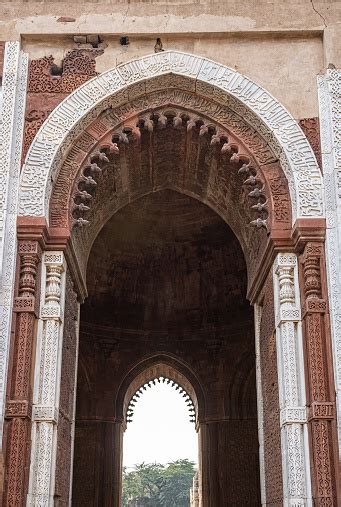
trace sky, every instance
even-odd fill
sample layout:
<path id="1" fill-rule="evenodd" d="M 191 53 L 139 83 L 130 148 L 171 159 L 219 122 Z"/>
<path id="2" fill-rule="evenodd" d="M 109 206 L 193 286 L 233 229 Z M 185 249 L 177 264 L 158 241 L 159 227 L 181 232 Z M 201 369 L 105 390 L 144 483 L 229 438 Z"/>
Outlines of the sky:
<path id="1" fill-rule="evenodd" d="M 183 397 L 172 387 L 166 384 L 159 383 L 143 392 L 136 404 L 132 422 L 128 424 L 123 439 L 123 466 L 130 468 L 136 464 L 144 462 L 149 463 L 155 462 L 164 464 L 170 461 L 187 458 L 197 463 L 198 459 L 198 436 L 195 430 L 195 424 L 190 422 L 188 409 Z"/>

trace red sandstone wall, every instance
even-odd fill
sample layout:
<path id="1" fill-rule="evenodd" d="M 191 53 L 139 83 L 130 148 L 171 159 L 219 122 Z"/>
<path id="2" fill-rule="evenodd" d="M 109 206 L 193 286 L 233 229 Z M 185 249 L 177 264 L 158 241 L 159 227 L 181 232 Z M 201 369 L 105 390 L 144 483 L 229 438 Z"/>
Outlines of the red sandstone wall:
<path id="1" fill-rule="evenodd" d="M 275 330 L 275 322 L 272 273 L 270 273 L 264 286 L 263 295 L 263 306 L 260 330 L 260 354 L 262 377 L 263 409 L 264 415 L 264 455 L 266 483 L 266 497 L 267 505 L 279 507 L 283 505 L 282 493 L 283 489 L 282 478 L 281 451 L 280 431 L 279 400 L 277 368 L 277 360 Z"/>

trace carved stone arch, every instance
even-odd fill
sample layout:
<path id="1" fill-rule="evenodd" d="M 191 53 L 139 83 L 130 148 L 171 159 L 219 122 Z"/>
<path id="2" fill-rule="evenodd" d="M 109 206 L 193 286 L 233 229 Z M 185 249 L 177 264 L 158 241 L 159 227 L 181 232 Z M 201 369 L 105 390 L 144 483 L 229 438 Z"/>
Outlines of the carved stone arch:
<path id="1" fill-rule="evenodd" d="M 205 396 L 203 388 L 200 381 L 192 370 L 193 369 L 182 360 L 171 354 L 159 353 L 148 357 L 134 365 L 126 375 L 122 381 L 118 390 L 115 402 L 116 421 L 124 421 L 127 408 L 132 395 L 138 391 L 145 383 L 157 377 L 162 376 L 166 377 L 175 382 L 185 389 L 192 399 L 196 411 L 198 423 L 205 419 Z"/>
<path id="2" fill-rule="evenodd" d="M 55 183 L 49 211 L 51 227 L 72 227 L 75 221 L 72 216 L 72 196 L 77 190 L 77 185 L 85 180 L 82 173 L 86 170 L 88 175 L 98 177 L 101 169 L 105 169 L 108 163 L 117 161 L 119 155 L 124 156 L 128 143 L 130 151 L 141 150 L 142 136 L 147 132 L 156 135 L 158 131 L 166 131 L 167 120 L 178 124 L 172 134 L 178 134 L 178 141 L 186 140 L 189 145 L 185 150 L 183 164 L 193 170 L 199 162 L 191 159 L 195 153 L 188 152 L 192 144 L 205 141 L 217 147 L 237 165 L 239 161 L 259 170 L 267 185 L 273 184 L 271 171 L 273 163 L 277 162 L 277 157 L 255 129 L 251 128 L 243 119 L 227 107 L 220 107 L 209 99 L 201 99 L 198 104 L 197 96 L 174 87 L 171 91 L 159 91 L 155 94 L 145 95 L 144 100 L 136 100 L 123 107 L 111 108 L 99 116 L 74 143 L 63 163 Z M 277 200 L 270 202 L 267 209 L 276 211 Z M 291 214 L 288 208 L 285 222 L 291 225 Z M 137 170 L 142 160 L 131 160 Z M 131 194 L 136 194 L 137 188 L 128 188 Z M 244 179 L 250 176 L 249 171 L 244 170 Z M 156 149 L 156 140 L 153 138 L 153 148 Z M 95 172 L 91 165 L 99 166 Z M 286 205 L 290 208 L 290 197 Z M 267 193 L 272 197 L 270 189 Z M 201 108 L 195 111 L 195 107 Z M 278 169 L 280 175 L 282 170 Z M 148 158 L 152 155 L 148 153 Z"/>
<path id="3" fill-rule="evenodd" d="M 172 88 L 176 80 L 186 89 L 193 91 L 200 96 L 213 97 L 219 104 L 228 104 L 259 131 L 276 153 L 288 181 L 292 204 L 292 219 L 303 217 L 323 217 L 322 178 L 312 150 L 306 138 L 296 122 L 280 103 L 265 90 L 234 70 L 201 57 L 173 51 L 169 51 L 141 58 L 108 71 L 86 83 L 75 91 L 60 104 L 42 126 L 29 150 L 21 177 L 19 201 L 19 215 L 24 216 L 44 216 L 48 219 L 48 207 L 53 184 L 68 149 L 88 124 L 115 101 L 124 104 L 154 88 Z"/>
<path id="4" fill-rule="evenodd" d="M 170 91 L 158 90 L 118 107 L 113 105 L 98 116 L 75 141 L 65 156 L 56 180 L 50 204 L 50 230 L 64 228 L 72 231 L 71 238 L 84 286 L 87 259 L 92 243 L 107 220 L 123 206 L 149 193 L 168 188 L 193 197 L 209 206 L 228 223 L 240 241 L 248 267 L 249 289 L 253 283 L 269 241 L 267 233 L 289 234 L 291 227 L 291 205 L 287 181 L 276 155 L 258 132 L 228 106 L 216 103 L 209 98 L 199 97 L 191 91 L 179 89 L 179 83 L 175 82 Z"/>

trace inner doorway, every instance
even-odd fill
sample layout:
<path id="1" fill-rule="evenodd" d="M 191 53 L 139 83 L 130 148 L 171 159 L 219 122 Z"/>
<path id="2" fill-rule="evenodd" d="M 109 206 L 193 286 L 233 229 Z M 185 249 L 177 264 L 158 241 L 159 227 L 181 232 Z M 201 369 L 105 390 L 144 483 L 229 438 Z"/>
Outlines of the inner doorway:
<path id="1" fill-rule="evenodd" d="M 93 245 L 88 262 L 87 275 L 88 297 L 81 310 L 81 317 L 73 483 L 73 505 L 119 506 L 121 502 L 122 464 L 122 442 L 127 416 L 127 393 L 140 374 L 160 362 L 174 369 L 193 386 L 197 402 L 196 423 L 199 437 L 200 501 L 202 506 L 260 505 L 253 316 L 253 311 L 246 298 L 247 274 L 244 256 L 238 240 L 226 223 L 206 205 L 190 197 L 171 190 L 163 190 L 146 195 L 122 208 L 104 226 Z"/>
<path id="2" fill-rule="evenodd" d="M 168 377 L 161 364 L 144 373 L 144 378 L 142 386 L 130 397 L 126 415 L 127 427 L 123 439 L 123 472 L 122 507 L 132 507 L 136 506 L 147 507 L 153 506 L 158 507 L 188 507 L 190 503 L 190 491 L 193 485 L 193 480 L 198 468 L 198 436 L 196 430 L 196 413 L 197 401 L 177 382 Z"/>

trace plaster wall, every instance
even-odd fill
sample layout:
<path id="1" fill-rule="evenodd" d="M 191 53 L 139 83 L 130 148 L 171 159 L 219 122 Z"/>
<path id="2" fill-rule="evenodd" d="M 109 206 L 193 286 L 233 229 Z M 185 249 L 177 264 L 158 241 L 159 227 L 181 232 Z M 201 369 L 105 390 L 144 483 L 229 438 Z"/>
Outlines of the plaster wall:
<path id="1" fill-rule="evenodd" d="M 247 76 L 268 90 L 289 109 L 296 119 L 318 116 L 316 76 L 323 70 L 323 51 L 322 38 L 318 36 L 308 36 L 258 35 L 220 35 L 216 37 L 209 35 L 200 36 L 179 34 L 161 37 L 164 48 L 186 52 L 209 58 L 224 64 Z M 104 53 L 96 59 L 96 68 L 97 72 L 103 72 L 115 66 L 154 52 L 155 37 L 138 35 L 129 37 L 129 46 L 121 46 L 119 42 L 119 36 L 103 36 L 103 45 Z M 77 46 L 71 37 L 65 38 L 47 39 L 43 37 L 40 41 L 27 37 L 23 41 L 23 47 L 32 59 L 53 55 L 57 64 L 60 63 L 67 51 Z"/>
<path id="2" fill-rule="evenodd" d="M 288 108 L 296 119 L 318 116 L 316 76 L 322 73 L 329 64 L 341 66 L 340 37 L 341 3 L 336 1 L 313 2 L 309 0 L 290 1 L 284 2 L 277 0 L 271 2 L 259 1 L 238 2 L 234 0 L 217 1 L 213 0 L 189 0 L 185 2 L 167 0 L 103 1 L 81 2 L 77 0 L 70 4 L 62 2 L 0 2 L 0 40 L 22 39 L 23 49 L 28 52 L 31 59 L 53 55 L 57 63 L 62 60 L 67 50 L 77 47 L 73 40 L 73 35 L 96 34 L 101 36 L 104 54 L 97 59 L 97 71 L 102 72 L 120 63 L 152 53 L 156 38 L 160 36 L 165 50 L 179 50 L 210 58 L 237 70 L 263 86 Z M 119 42 L 120 35 L 129 36 L 129 46 L 122 47 Z"/>

